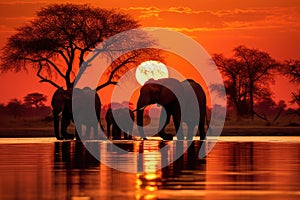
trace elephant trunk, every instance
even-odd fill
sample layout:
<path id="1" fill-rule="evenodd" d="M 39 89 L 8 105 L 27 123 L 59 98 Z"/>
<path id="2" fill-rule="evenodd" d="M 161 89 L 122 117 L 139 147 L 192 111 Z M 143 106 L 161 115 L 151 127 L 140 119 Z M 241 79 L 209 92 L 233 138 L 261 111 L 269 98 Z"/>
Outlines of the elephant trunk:
<path id="1" fill-rule="evenodd" d="M 143 128 L 143 120 L 144 110 L 144 106 L 141 104 L 140 99 L 137 104 L 137 119 L 138 131 L 141 137 L 145 139 L 146 139 L 146 138 Z"/>

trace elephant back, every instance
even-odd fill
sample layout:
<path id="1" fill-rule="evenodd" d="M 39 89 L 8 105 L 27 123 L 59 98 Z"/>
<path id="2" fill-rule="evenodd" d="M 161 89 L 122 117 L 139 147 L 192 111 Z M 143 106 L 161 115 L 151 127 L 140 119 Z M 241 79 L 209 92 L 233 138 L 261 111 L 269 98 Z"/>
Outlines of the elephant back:
<path id="1" fill-rule="evenodd" d="M 97 118 L 101 117 L 97 115 L 99 115 L 101 103 L 98 94 L 89 88 L 85 88 L 81 89 L 77 88 L 74 88 L 73 98 L 72 100 L 73 110 L 76 114 L 76 119 L 84 124 L 93 124 L 97 123 L 94 117 L 93 113 L 96 113 Z"/>
<path id="2" fill-rule="evenodd" d="M 190 121 L 198 121 L 200 116 L 199 115 L 201 109 L 206 109 L 206 98 L 205 93 L 203 89 L 200 84 L 191 79 L 188 79 L 184 81 L 183 80 L 182 84 L 184 96 L 184 110 L 183 119 L 185 122 Z"/>
<path id="3" fill-rule="evenodd" d="M 182 87 L 181 82 L 176 79 L 172 78 L 165 78 L 156 80 L 151 79 L 145 83 L 143 87 L 148 89 L 150 85 L 158 85 L 158 91 L 157 100 L 156 98 L 155 103 L 160 103 L 158 104 L 164 105 L 168 104 L 176 99 L 179 101 L 183 98 L 182 93 Z M 141 91 L 143 89 L 142 87 Z"/>
<path id="4" fill-rule="evenodd" d="M 158 84 L 164 86 L 168 88 L 172 91 L 175 91 L 176 92 L 180 90 L 181 89 L 181 85 L 180 81 L 176 80 L 178 79 L 170 78 L 164 78 L 156 80 L 151 79 L 144 84 Z"/>
<path id="5" fill-rule="evenodd" d="M 62 111 L 65 109 L 71 112 L 72 112 L 72 106 L 71 108 L 72 98 L 72 90 L 65 90 L 62 88 L 58 88 L 53 95 L 51 102 L 51 107 L 52 105 L 53 110 L 61 112 Z"/>

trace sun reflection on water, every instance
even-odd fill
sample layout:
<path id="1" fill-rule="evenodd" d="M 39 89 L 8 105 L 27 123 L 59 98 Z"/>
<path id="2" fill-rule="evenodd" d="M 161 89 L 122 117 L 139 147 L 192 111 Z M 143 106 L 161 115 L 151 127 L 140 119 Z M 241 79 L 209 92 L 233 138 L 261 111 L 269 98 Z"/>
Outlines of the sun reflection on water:
<path id="1" fill-rule="evenodd" d="M 143 151 L 144 154 L 142 162 L 142 166 L 145 172 L 141 173 L 137 173 L 136 178 L 137 178 L 136 183 L 136 198 L 137 200 L 144 199 L 156 199 L 157 197 L 155 193 L 158 189 L 159 184 L 160 186 L 162 174 L 160 169 L 161 167 L 161 153 L 157 150 L 159 150 L 159 143 L 158 141 L 156 142 L 144 142 Z"/>

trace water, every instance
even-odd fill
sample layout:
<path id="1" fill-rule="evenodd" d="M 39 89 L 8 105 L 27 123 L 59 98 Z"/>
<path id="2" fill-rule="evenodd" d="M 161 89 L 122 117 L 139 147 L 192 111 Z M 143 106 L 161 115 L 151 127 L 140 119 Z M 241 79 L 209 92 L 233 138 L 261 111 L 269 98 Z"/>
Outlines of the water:
<path id="1" fill-rule="evenodd" d="M 132 173 L 123 172 L 111 168 L 100 162 L 91 155 L 82 144 L 74 141 L 57 142 L 53 139 L 0 139 L 0 199 L 60 199 L 74 200 L 119 199 L 209 199 L 300 199 L 300 138 L 290 138 L 270 137 L 266 138 L 244 137 L 223 137 L 215 146 L 206 158 L 197 158 L 201 142 L 195 141 L 187 151 L 174 163 L 157 171 L 167 160 L 175 156 L 177 148 L 188 143 L 173 142 L 173 147 L 168 149 L 164 154 L 155 153 L 142 158 L 130 159 L 124 155 L 123 160 L 114 160 L 109 153 L 113 149 L 111 144 L 107 142 L 89 142 L 88 144 L 99 150 L 99 154 L 109 163 L 117 162 L 125 169 L 137 169 L 144 172 Z M 169 143 L 163 143 L 159 141 L 117 142 L 119 146 L 129 151 L 138 152 L 148 152 L 154 151 Z"/>

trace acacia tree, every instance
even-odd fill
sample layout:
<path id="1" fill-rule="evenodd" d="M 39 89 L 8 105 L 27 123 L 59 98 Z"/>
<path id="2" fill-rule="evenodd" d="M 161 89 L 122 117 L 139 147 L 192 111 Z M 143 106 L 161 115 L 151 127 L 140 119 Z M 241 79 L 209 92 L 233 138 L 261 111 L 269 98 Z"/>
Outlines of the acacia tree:
<path id="1" fill-rule="evenodd" d="M 248 103 L 249 105 L 248 90 L 248 83 L 246 78 L 246 74 L 244 73 L 242 65 L 238 65 L 240 64 L 234 59 L 228 59 L 223 56 L 224 55 L 219 54 L 215 54 L 213 58 L 218 67 L 222 73 L 224 77 L 224 86 L 225 86 L 228 99 L 229 106 L 234 106 L 236 109 L 238 117 L 239 116 L 241 116 L 249 112 L 249 108 Z"/>
<path id="2" fill-rule="evenodd" d="M 261 98 L 270 97 L 271 93 L 269 87 L 269 82 L 274 81 L 272 74 L 272 70 L 280 65 L 267 53 L 256 49 L 251 49 L 244 46 L 238 46 L 233 50 L 234 54 L 233 58 L 229 59 L 217 54 L 212 57 L 223 75 L 225 79 L 225 83 L 226 91 L 230 101 L 232 101 L 235 106 L 237 110 L 238 115 L 250 114 L 253 119 L 255 113 L 254 108 L 254 102 L 257 101 L 259 102 Z"/>
<path id="3" fill-rule="evenodd" d="M 44 102 L 48 101 L 47 100 L 47 96 L 46 96 L 43 94 L 35 92 L 36 93 L 30 93 L 26 95 L 23 99 L 24 99 L 24 103 L 29 106 L 31 107 L 34 106 L 36 108 L 40 108 L 38 107 L 44 106 Z"/>
<path id="4" fill-rule="evenodd" d="M 0 70 L 3 72 L 8 71 L 12 71 L 17 72 L 21 70 L 35 69 L 41 82 L 46 82 L 58 88 L 63 86 L 68 89 L 73 87 L 76 74 L 78 70 L 82 75 L 91 60 L 86 60 L 86 56 L 97 47 L 98 53 L 103 52 L 110 55 L 136 45 L 140 47 L 146 48 L 152 41 L 142 34 L 133 36 L 130 38 L 120 38 L 122 44 L 117 47 L 114 43 L 104 44 L 100 47 L 96 46 L 108 38 L 124 31 L 138 28 L 140 24 L 128 15 L 112 10 L 97 8 L 93 8 L 87 5 L 61 4 L 53 4 L 38 11 L 36 18 L 29 22 L 25 25 L 18 28 L 16 33 L 11 36 L 2 50 Z M 115 77 L 122 69 L 128 67 L 128 64 L 139 62 L 155 57 L 159 57 L 157 53 L 153 53 L 154 49 L 149 49 L 144 51 L 132 52 L 118 58 L 111 67 L 107 81 L 98 87 L 98 90 L 110 84 L 116 84 Z"/>

